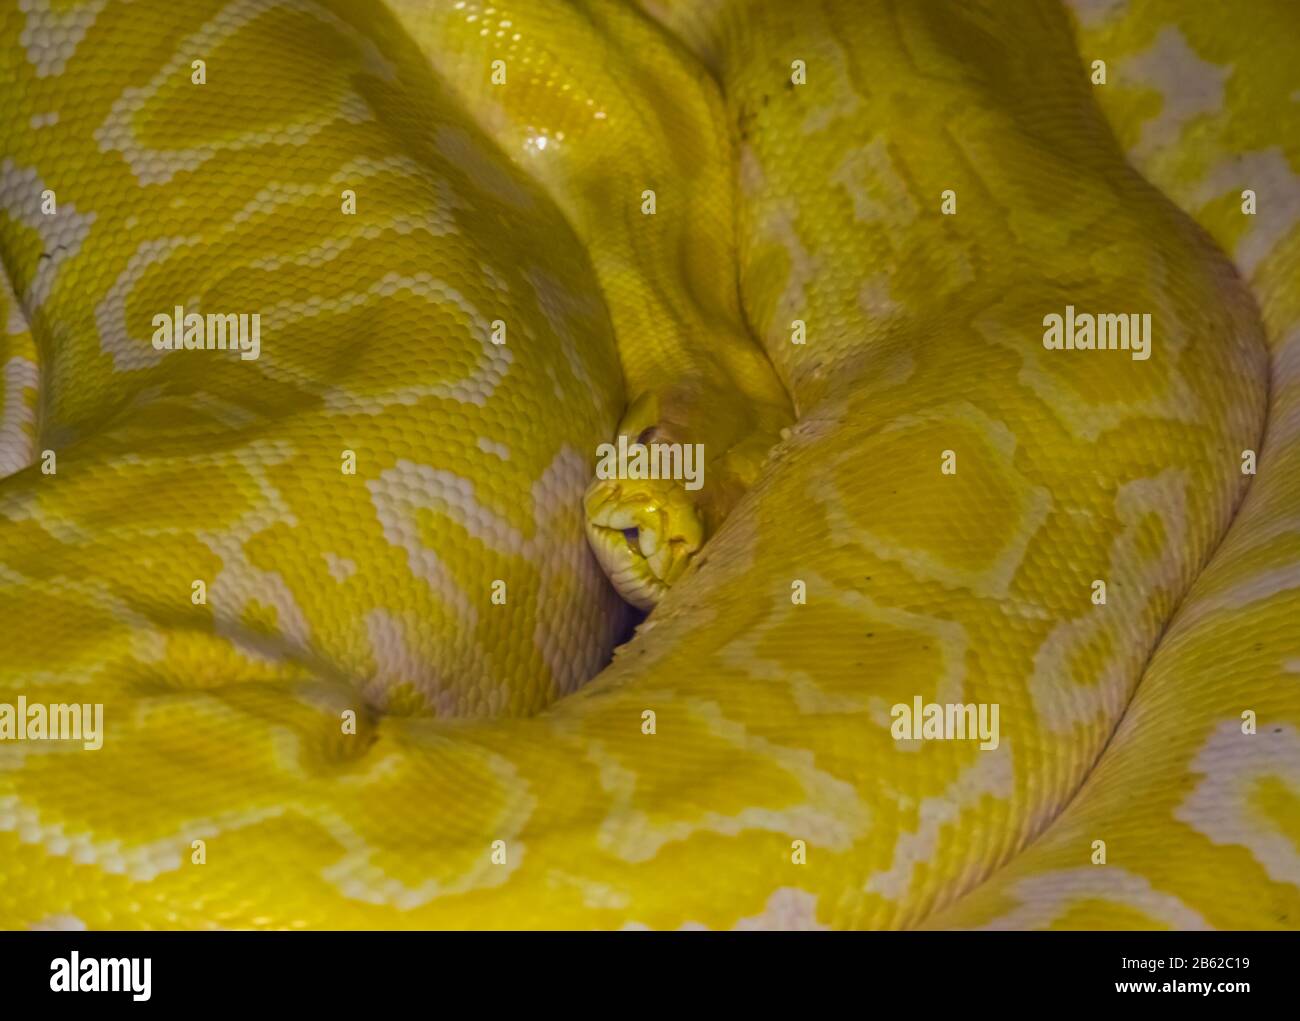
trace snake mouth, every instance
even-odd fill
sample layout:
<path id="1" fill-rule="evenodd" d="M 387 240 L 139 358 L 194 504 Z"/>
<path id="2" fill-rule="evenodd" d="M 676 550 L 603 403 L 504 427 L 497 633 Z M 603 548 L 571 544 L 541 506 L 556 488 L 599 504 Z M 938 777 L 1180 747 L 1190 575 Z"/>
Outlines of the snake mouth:
<path id="1" fill-rule="evenodd" d="M 616 481 L 597 480 L 590 486 L 584 500 L 586 530 L 589 543 L 601 566 L 621 596 L 637 608 L 649 611 L 659 602 L 670 586 L 684 574 L 692 557 L 703 545 L 703 529 L 694 507 L 676 491 L 663 486 L 663 492 L 629 491 Z"/>

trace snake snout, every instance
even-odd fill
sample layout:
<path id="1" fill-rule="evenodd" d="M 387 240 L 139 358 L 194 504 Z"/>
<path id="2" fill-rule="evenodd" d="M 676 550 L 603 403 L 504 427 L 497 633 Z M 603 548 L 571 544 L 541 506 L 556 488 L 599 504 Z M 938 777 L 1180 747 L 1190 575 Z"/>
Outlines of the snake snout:
<path id="1" fill-rule="evenodd" d="M 650 610 L 685 572 L 692 558 L 703 544 L 704 530 L 699 513 L 681 485 L 670 480 L 644 480 L 631 487 L 621 480 L 594 480 L 584 498 L 586 532 L 589 544 L 606 574 L 624 599 L 642 610 Z"/>

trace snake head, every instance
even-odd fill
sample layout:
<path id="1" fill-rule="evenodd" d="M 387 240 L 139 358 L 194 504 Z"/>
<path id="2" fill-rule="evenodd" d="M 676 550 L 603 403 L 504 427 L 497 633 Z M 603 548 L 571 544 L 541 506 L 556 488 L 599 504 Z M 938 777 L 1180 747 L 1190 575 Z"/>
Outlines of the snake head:
<path id="1" fill-rule="evenodd" d="M 647 471 L 608 471 L 597 465 L 597 475 L 584 494 L 585 524 L 589 543 L 607 576 L 624 599 L 641 610 L 652 610 L 669 588 L 683 576 L 708 537 L 715 533 L 736 503 L 757 478 L 766 457 L 791 419 L 786 405 L 734 388 L 669 387 L 645 392 L 632 402 L 617 429 L 617 444 L 601 445 L 618 451 L 617 463 L 630 469 L 636 457 L 627 457 L 635 446 L 645 448 Z"/>
<path id="2" fill-rule="evenodd" d="M 706 534 L 699 512 L 681 481 L 670 479 L 595 479 L 584 496 L 586 532 L 591 549 L 622 598 L 642 610 L 651 610 L 676 580 L 686 571 L 692 557 L 702 546 Z"/>

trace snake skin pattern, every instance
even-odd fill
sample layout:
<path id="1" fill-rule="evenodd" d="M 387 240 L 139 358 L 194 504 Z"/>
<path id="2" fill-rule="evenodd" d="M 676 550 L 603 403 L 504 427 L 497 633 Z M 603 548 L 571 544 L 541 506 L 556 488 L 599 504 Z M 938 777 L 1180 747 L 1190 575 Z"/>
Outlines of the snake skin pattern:
<path id="1" fill-rule="evenodd" d="M 643 0 L 0 0 L 0 704 L 102 704 L 103 743 L 0 739 L 0 924 L 10 927 L 1296 928 L 1300 922 L 1300 7 L 1288 0 L 1196 5 L 1175 0 Z M 705 486 L 592 484 L 597 446 L 644 433 L 705 447 Z M 1150 354 L 1045 347 L 1045 317 L 1066 310 L 1151 316 Z M 915 702 L 999 707 L 997 742 L 895 739 L 891 707 Z M 260 317 L 260 351 L 159 349 L 155 317 L 175 311 Z M 605 574 L 658 604 L 640 626 Z"/>

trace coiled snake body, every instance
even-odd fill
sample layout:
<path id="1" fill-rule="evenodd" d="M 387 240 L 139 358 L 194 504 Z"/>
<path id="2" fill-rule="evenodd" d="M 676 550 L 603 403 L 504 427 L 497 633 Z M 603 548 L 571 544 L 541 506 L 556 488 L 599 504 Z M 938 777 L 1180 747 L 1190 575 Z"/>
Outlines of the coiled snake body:
<path id="1" fill-rule="evenodd" d="M 11 926 L 1054 926 L 1295 927 L 1300 915 L 1300 103 L 1295 5 L 1030 0 L 973 2 L 435 3 L 431 0 L 5 0 L 0 6 L 0 367 L 0 703 L 102 703 L 103 743 L 0 741 L 0 921 Z M 591 480 L 595 449 L 617 435 L 704 445 L 705 486 Z M 175 310 L 261 316 L 261 354 L 155 347 L 155 316 Z M 1000 707 L 998 742 L 895 740 L 890 708 L 914 701 Z M 1046 348 L 1044 322 L 1066 311 L 1151 316 L 1150 353 Z M 600 566 L 653 613 L 622 646 L 631 619 Z"/>

